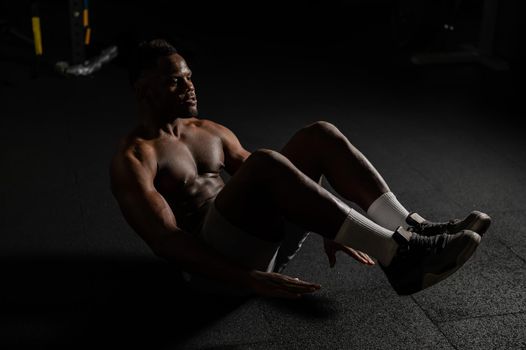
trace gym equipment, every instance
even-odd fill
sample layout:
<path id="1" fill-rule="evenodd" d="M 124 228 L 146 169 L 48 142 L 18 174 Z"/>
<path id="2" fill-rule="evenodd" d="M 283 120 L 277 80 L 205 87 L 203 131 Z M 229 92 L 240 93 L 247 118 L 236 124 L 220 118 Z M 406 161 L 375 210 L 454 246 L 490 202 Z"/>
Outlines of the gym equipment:
<path id="1" fill-rule="evenodd" d="M 65 61 L 60 61 L 55 63 L 55 70 L 59 73 L 65 76 L 72 77 L 88 76 L 97 71 L 101 68 L 103 64 L 107 63 L 117 56 L 118 50 L 116 46 L 112 46 L 104 50 L 98 55 L 90 59 L 86 59 L 86 47 L 90 45 L 91 41 L 91 28 L 89 22 L 89 5 L 88 0 L 69 0 L 70 27 L 71 47 L 71 64 Z"/>
<path id="2" fill-rule="evenodd" d="M 65 76 L 86 76 L 90 75 L 96 71 L 100 70 L 103 64 L 107 63 L 117 56 L 118 50 L 116 46 L 112 46 L 102 51 L 99 55 L 98 55 L 91 59 L 86 61 L 81 64 L 70 66 L 66 61 L 60 61 L 55 64 L 56 71 Z"/>
<path id="3" fill-rule="evenodd" d="M 479 39 L 477 47 L 467 46 L 462 51 L 445 52 L 423 53 L 416 54 L 411 57 L 411 63 L 418 65 L 437 64 L 460 63 L 476 63 L 481 64 L 493 70 L 502 71 L 509 69 L 509 64 L 505 61 L 494 56 L 494 44 L 497 21 L 498 9 L 499 0 L 485 0 L 483 6 L 483 11 L 481 24 L 479 32 Z M 454 16 L 449 22 L 444 24 L 444 29 L 452 32 L 456 29 L 453 22 Z M 456 11 L 460 6 L 462 0 L 457 0 L 455 5 Z"/>

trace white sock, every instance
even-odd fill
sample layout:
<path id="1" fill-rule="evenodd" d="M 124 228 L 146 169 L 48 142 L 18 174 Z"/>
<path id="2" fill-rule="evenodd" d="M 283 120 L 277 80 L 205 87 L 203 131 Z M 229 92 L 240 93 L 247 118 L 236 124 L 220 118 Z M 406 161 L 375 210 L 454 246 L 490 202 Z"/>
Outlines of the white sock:
<path id="1" fill-rule="evenodd" d="M 334 241 L 340 244 L 346 245 L 352 248 L 366 253 L 376 258 L 385 266 L 389 265 L 399 246 L 392 237 L 394 232 L 380 226 L 355 210 L 351 209 L 335 237 Z"/>
<path id="2" fill-rule="evenodd" d="M 391 192 L 386 192 L 377 198 L 370 206 L 367 210 L 367 215 L 376 223 L 390 230 L 395 230 L 400 226 L 408 229 L 408 224 L 406 223 L 406 219 L 409 213 L 397 199 L 395 195 Z"/>

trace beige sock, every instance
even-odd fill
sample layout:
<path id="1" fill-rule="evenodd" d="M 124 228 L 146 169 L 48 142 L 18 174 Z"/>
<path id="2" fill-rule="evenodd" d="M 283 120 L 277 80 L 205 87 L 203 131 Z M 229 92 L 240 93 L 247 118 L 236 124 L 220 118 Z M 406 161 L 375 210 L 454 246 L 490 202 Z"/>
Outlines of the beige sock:
<path id="1" fill-rule="evenodd" d="M 409 213 L 397 199 L 395 195 L 391 192 L 386 192 L 375 200 L 369 207 L 367 210 L 367 215 L 376 223 L 388 229 L 393 231 L 400 226 L 408 229 L 408 224 L 406 223 L 406 219 Z"/>
<path id="2" fill-rule="evenodd" d="M 334 241 L 340 244 L 346 245 L 354 249 L 359 250 L 368 254 L 375 258 L 384 265 L 389 265 L 393 257 L 396 253 L 398 245 L 392 237 L 394 230 L 387 229 L 377 224 L 353 209 L 351 209 L 334 239 Z"/>

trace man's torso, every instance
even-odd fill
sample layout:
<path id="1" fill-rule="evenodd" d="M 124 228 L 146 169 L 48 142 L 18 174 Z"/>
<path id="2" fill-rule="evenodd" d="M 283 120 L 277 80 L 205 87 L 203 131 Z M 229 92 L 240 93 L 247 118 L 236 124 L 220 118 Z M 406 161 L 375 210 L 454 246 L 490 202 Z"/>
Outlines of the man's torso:
<path id="1" fill-rule="evenodd" d="M 153 184 L 157 190 L 166 200 L 174 213 L 179 227 L 184 230 L 192 232 L 199 228 L 206 213 L 206 209 L 224 186 L 220 173 L 224 166 L 224 157 L 221 140 L 209 122 L 193 118 L 177 120 L 173 126 L 173 135 L 165 135 L 151 139 L 142 138 L 140 132 L 134 131 L 129 136 L 128 147 L 134 147 L 140 152 L 145 146 L 153 149 L 157 164 L 157 169 Z"/>

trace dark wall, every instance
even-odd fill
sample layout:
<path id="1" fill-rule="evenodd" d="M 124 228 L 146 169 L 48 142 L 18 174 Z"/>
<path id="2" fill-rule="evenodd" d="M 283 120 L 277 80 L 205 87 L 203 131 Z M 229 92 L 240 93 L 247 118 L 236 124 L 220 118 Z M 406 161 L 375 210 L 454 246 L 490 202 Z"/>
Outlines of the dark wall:
<path id="1" fill-rule="evenodd" d="M 254 1 L 220 1 L 213 2 L 201 0 L 185 1 L 115 1 L 91 0 L 92 54 L 109 45 L 118 44 L 123 58 L 139 40 L 156 36 L 163 36 L 173 41 L 184 51 L 201 52 L 213 47 L 222 49 L 227 54 L 235 55 L 250 52 L 257 54 L 264 45 L 278 43 L 286 50 L 322 50 L 327 47 L 338 48 L 335 54 L 345 55 L 347 59 L 374 65 L 393 61 L 398 62 L 411 53 L 426 50 L 447 50 L 478 41 L 482 4 L 481 0 L 376 0 Z M 48 58 L 54 60 L 67 58 L 69 45 L 68 0 L 39 0 L 44 46 Z M 495 46 L 497 55 L 515 62 L 523 60 L 525 56 L 524 37 L 521 33 L 521 15 L 524 5 L 521 0 L 502 0 L 499 11 Z M 0 2 L 0 17 L 6 17 L 22 32 L 31 35 L 29 0 L 15 1 L 4 1 Z M 444 23 L 453 23 L 456 27 L 454 34 L 443 30 Z"/>

